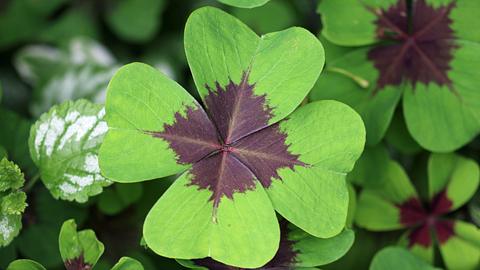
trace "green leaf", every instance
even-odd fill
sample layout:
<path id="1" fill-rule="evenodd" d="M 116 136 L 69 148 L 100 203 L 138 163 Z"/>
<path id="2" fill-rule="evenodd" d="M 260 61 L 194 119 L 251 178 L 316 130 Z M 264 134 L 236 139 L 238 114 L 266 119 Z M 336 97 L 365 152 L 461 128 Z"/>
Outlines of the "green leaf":
<path id="1" fill-rule="evenodd" d="M 68 101 L 60 105 L 52 107 L 48 113 L 43 114 L 37 122 L 32 127 L 29 142 L 30 152 L 33 160 L 39 168 L 42 180 L 55 198 L 85 202 L 89 197 L 100 193 L 103 187 L 112 183 L 100 174 L 97 155 L 99 147 L 108 128 L 103 120 L 104 110 L 102 106 L 91 103 L 85 100 L 80 100 L 75 102 Z"/>
<path id="2" fill-rule="evenodd" d="M 270 0 L 217 0 L 220 2 L 229 5 L 241 8 L 252 8 L 256 7 L 261 6 L 267 3 Z"/>
<path id="3" fill-rule="evenodd" d="M 107 189 L 99 196 L 98 205 L 99 209 L 104 213 L 108 215 L 114 215 L 120 212 L 137 201 L 141 198 L 143 192 L 143 188 L 141 184 L 122 184 L 118 183 Z"/>
<path id="4" fill-rule="evenodd" d="M 273 117 L 269 120 L 269 124 L 277 122 L 292 112 L 302 101 L 314 85 L 322 69 L 324 62 L 324 51 L 318 39 L 305 29 L 296 27 L 277 32 L 270 33 L 259 37 L 250 29 L 240 21 L 224 12 L 214 8 L 207 7 L 198 9 L 190 15 L 185 28 L 185 49 L 190 68 L 198 90 L 203 100 L 208 93 L 207 87 L 214 87 L 216 83 L 227 85 L 231 79 L 234 83 L 239 83 L 244 73 L 248 75 L 248 81 L 255 83 L 254 94 L 259 96 L 266 95 L 266 105 L 272 108 Z"/>
<path id="5" fill-rule="evenodd" d="M 19 167 L 13 162 L 9 161 L 4 157 L 0 162 L 0 192 L 11 190 L 14 191 L 20 189 L 23 185 L 25 181 L 24 176 Z"/>
<path id="6" fill-rule="evenodd" d="M 12 192 L 5 196 L 0 196 L 0 208 L 3 214 L 10 215 L 21 215 L 24 211 L 27 206 L 26 201 L 26 196 L 25 192 L 21 191 L 14 191 L 16 192 Z"/>
<path id="7" fill-rule="evenodd" d="M 356 163 L 354 169 L 347 175 L 347 179 L 352 183 L 362 187 L 373 187 L 379 183 L 379 179 L 384 179 L 388 173 L 390 158 L 387 150 L 382 144 L 378 144 L 380 145 L 370 147 L 366 147 L 360 158 Z"/>
<path id="8" fill-rule="evenodd" d="M 43 42 L 63 45 L 78 37 L 84 37 L 97 38 L 99 35 L 96 22 L 93 14 L 89 13 L 89 10 L 81 7 L 74 7 L 65 12 L 58 18 L 54 21 L 48 24 L 40 33 L 38 39 Z"/>
<path id="9" fill-rule="evenodd" d="M 360 48 L 347 53 L 341 57 L 329 62 L 325 72 L 320 77 L 309 95 L 312 100 L 319 100 L 332 99 L 337 100 L 350 106 L 358 112 L 364 121 L 367 133 L 367 144 L 372 146 L 377 144 L 384 137 L 394 113 L 395 108 L 400 100 L 402 92 L 392 86 L 388 86 L 375 94 L 376 84 L 375 82 L 378 76 L 378 72 L 370 61 L 366 61 L 369 48 Z M 329 50 L 325 52 L 329 55 Z"/>
<path id="10" fill-rule="evenodd" d="M 172 175 L 183 171 L 188 166 L 177 164 L 174 151 L 168 148 L 168 143 L 146 134 L 142 131 L 162 130 L 164 124 L 170 124 L 174 122 L 174 113 L 185 111 L 188 106 L 195 108 L 201 106 L 180 85 L 172 81 L 157 70 L 147 65 L 138 63 L 131 63 L 119 69 L 112 79 L 108 87 L 105 109 L 107 113 L 106 119 L 108 123 L 109 130 L 100 149 L 100 165 L 103 175 L 118 182 L 135 182 Z"/>
<path id="11" fill-rule="evenodd" d="M 26 259 L 21 259 L 12 262 L 9 264 L 6 270 L 45 270 L 47 269 L 40 264 L 34 261 Z"/>
<path id="12" fill-rule="evenodd" d="M 374 1 L 344 0 L 340 3 L 336 1 L 328 0 L 321 1 L 318 7 L 318 11 L 321 15 L 323 28 L 321 34 L 331 41 L 339 45 L 346 46 L 359 46 L 372 44 L 377 41 L 374 22 L 376 18 L 372 11 L 368 11 L 369 8 L 374 10 L 380 8 L 385 8 L 395 4 L 398 0 Z"/>
<path id="13" fill-rule="evenodd" d="M 144 269 L 141 263 L 134 259 L 127 257 L 123 257 L 110 269 L 113 270 L 142 270 Z"/>
<path id="14" fill-rule="evenodd" d="M 288 239 L 295 242 L 293 243 L 294 249 L 297 253 L 295 257 L 295 266 L 299 268 L 304 267 L 311 267 L 325 265 L 337 260 L 346 254 L 353 244 L 355 236 L 353 230 L 346 229 L 336 236 L 329 238 L 316 238 L 302 231 L 297 228 L 292 230 L 289 234 Z"/>
<path id="15" fill-rule="evenodd" d="M 400 152 L 407 155 L 412 155 L 417 153 L 421 151 L 422 149 L 418 143 L 414 140 L 408 131 L 403 114 L 397 110 L 394 115 L 391 123 L 389 128 L 386 133 L 385 138 L 386 142 Z"/>
<path id="16" fill-rule="evenodd" d="M 19 233 L 22 227 L 21 219 L 21 215 L 0 213 L 0 246 L 5 246 L 9 244 Z"/>
<path id="17" fill-rule="evenodd" d="M 165 0 L 121 0 L 114 4 L 114 5 L 106 15 L 106 21 L 115 33 L 121 38 L 127 41 L 136 42 L 145 42 L 153 38 L 160 27 L 160 17 L 165 5 Z"/>
<path id="18" fill-rule="evenodd" d="M 280 181 L 274 181 L 267 191 L 276 210 L 288 220 L 305 231 L 317 237 L 327 238 L 335 236 L 343 230 L 346 221 L 348 204 L 348 191 L 345 181 L 346 173 L 350 171 L 363 150 L 364 145 L 365 131 L 360 117 L 350 107 L 335 101 L 318 101 L 306 105 L 299 108 L 284 121 L 280 122 L 280 129 L 287 134 L 287 143 L 291 152 L 300 155 L 300 160 L 311 165 L 307 167 L 283 168 L 279 170 Z"/>
<path id="19" fill-rule="evenodd" d="M 354 221 L 357 204 L 357 194 L 352 184 L 347 184 L 348 188 L 349 200 L 347 217 L 346 224 L 346 228 L 352 228 Z"/>
<path id="20" fill-rule="evenodd" d="M 295 10 L 287 0 L 277 0 L 275 1 L 271 1 L 260 7 L 252 9 L 236 8 L 232 9 L 232 14 L 249 26 L 258 33 L 265 33 L 282 30 L 292 25 L 296 25 Z"/>
<path id="21" fill-rule="evenodd" d="M 400 210 L 397 206 L 412 198 L 419 198 L 407 175 L 401 166 L 397 162 L 391 161 L 388 164 L 388 170 L 382 179 L 377 179 L 378 183 L 377 185 L 369 187 L 361 192 L 357 204 L 355 220 L 357 225 L 361 227 L 376 231 L 385 231 L 397 229 L 404 227 L 400 222 Z"/>
<path id="22" fill-rule="evenodd" d="M 8 245 L 19 233 L 22 226 L 21 220 L 22 218 L 22 214 L 27 206 L 26 201 L 26 194 L 22 191 L 18 190 L 24 185 L 24 177 L 18 166 L 12 162 L 8 161 L 5 157 L 0 162 L 0 247 Z"/>
<path id="23" fill-rule="evenodd" d="M 0 49 L 9 48 L 23 41 L 26 41 L 36 36 L 47 24 L 48 16 L 60 8 L 67 0 L 58 0 L 50 1 L 47 3 L 41 3 L 36 1 L 24 0 L 20 0 L 7 3 L 5 8 L 1 10 L 0 19 Z"/>
<path id="24" fill-rule="evenodd" d="M 252 191 L 235 194 L 233 200 L 224 200 L 214 212 L 214 205 L 208 200 L 212 193 L 207 190 L 199 190 L 194 186 L 187 184 L 191 175 L 187 172 L 176 180 L 152 208 L 146 218 L 143 230 L 144 237 L 148 247 L 157 253 L 166 257 L 182 259 L 202 258 L 208 256 L 220 262 L 230 265 L 253 268 L 262 266 L 272 258 L 278 248 L 280 233 L 279 228 L 274 211 L 267 194 L 259 185 Z"/>
<path id="25" fill-rule="evenodd" d="M 14 242 L 20 253 L 27 257 L 39 262 L 49 269 L 55 269 L 63 264 L 57 245 L 59 232 L 62 225 L 65 220 L 73 218 L 80 224 L 84 223 L 88 213 L 88 208 L 75 203 L 54 199 L 48 190 L 40 186 L 41 188 L 33 190 L 33 200 L 31 203 L 35 206 L 32 214 L 36 217 L 35 224 L 31 224 L 23 230 L 17 241 Z"/>
<path id="26" fill-rule="evenodd" d="M 383 270 L 387 269 L 396 270 L 406 269 L 415 270 L 440 270 L 430 265 L 426 262 L 420 259 L 403 248 L 399 247 L 386 247 L 377 253 L 372 261 L 369 270 Z"/>
<path id="27" fill-rule="evenodd" d="M 473 160 L 454 154 L 432 154 L 429 159 L 428 170 L 429 198 L 432 199 L 441 192 L 445 190 L 447 198 L 452 202 L 452 204 L 449 210 L 452 211 L 457 209 L 469 201 L 475 193 L 479 185 L 480 177 L 480 170 L 478 164 Z"/>
<path id="28" fill-rule="evenodd" d="M 320 35 L 322 34 L 318 35 L 318 38 L 321 42 L 325 50 L 325 59 L 327 67 L 326 67 L 328 71 L 328 65 L 332 62 L 350 52 L 356 48 L 339 46 L 333 43 L 326 38 L 322 35 Z"/>
<path id="29" fill-rule="evenodd" d="M 410 85 L 405 86 L 403 102 L 403 108 L 408 130 L 421 146 L 434 152 L 450 152 L 457 149 L 472 140 L 480 131 L 480 98 L 475 90 L 478 86 L 476 78 L 480 75 L 479 65 L 480 57 L 476 52 L 480 49 L 480 44 L 467 41 L 457 41 L 456 46 L 460 47 L 454 51 L 448 74 L 452 84 L 450 88 L 445 85 L 441 87 L 436 84 L 418 84 L 414 92 Z"/>
<path id="30" fill-rule="evenodd" d="M 103 253 L 104 249 L 104 245 L 99 241 L 97 239 L 93 230 L 87 230 L 77 231 L 77 227 L 75 221 L 73 219 L 65 221 L 62 226 L 59 237 L 59 243 L 60 253 L 66 266 L 75 261 L 80 262 L 91 267 L 93 267 Z"/>
<path id="31" fill-rule="evenodd" d="M 480 229 L 472 224 L 460 221 L 455 221 L 454 228 L 454 236 L 450 238 L 444 243 L 440 245 L 440 251 L 444 261 L 448 269 L 477 269 L 480 264 Z"/>
<path id="32" fill-rule="evenodd" d="M 412 231 L 410 230 L 406 232 L 399 238 L 398 245 L 408 249 L 411 253 L 429 263 L 432 264 L 435 262 L 435 251 L 436 247 L 433 245 L 426 246 L 416 242 L 415 243 L 411 243 L 410 238 Z"/>
<path id="33" fill-rule="evenodd" d="M 469 210 L 470 216 L 473 222 L 474 223 L 478 226 L 480 226 L 480 191 L 477 191 L 477 192 L 472 199 L 469 204 Z"/>

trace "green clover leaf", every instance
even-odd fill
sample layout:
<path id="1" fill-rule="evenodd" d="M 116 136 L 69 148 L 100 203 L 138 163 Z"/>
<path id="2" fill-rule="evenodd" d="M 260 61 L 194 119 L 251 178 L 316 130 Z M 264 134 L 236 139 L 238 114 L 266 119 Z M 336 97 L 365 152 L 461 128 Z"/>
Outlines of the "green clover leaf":
<path id="1" fill-rule="evenodd" d="M 387 269 L 396 270 L 406 269 L 425 270 L 440 270 L 434 267 L 403 248 L 390 246 L 383 249 L 378 252 L 373 259 L 369 269 L 372 270 L 383 270 Z"/>
<path id="2" fill-rule="evenodd" d="M 301 28 L 294 28 L 259 36 L 235 18 L 215 8 L 206 7 L 193 12 L 187 22 L 185 30 L 185 50 L 196 86 L 203 103 L 203 107 L 179 85 L 146 64 L 135 63 L 124 66 L 114 75 L 107 90 L 106 119 L 109 129 L 100 149 L 99 160 L 102 174 L 112 180 L 127 183 L 148 180 L 175 174 L 181 174 L 148 213 L 143 230 L 146 243 L 154 251 L 163 256 L 184 259 L 195 259 L 209 257 L 226 264 L 251 268 L 263 266 L 274 256 L 280 242 L 280 231 L 275 211 L 303 230 L 317 237 L 330 238 L 340 233 L 345 226 L 349 196 L 345 177 L 363 150 L 365 131 L 360 117 L 349 107 L 335 101 L 323 101 L 311 103 L 296 110 L 317 79 L 322 69 L 324 58 L 322 46 L 312 34 Z"/>
<path id="3" fill-rule="evenodd" d="M 449 269 L 474 269 L 480 262 L 480 230 L 474 225 L 447 216 L 450 212 L 454 211 L 466 203 L 473 196 L 479 185 L 480 177 L 480 169 L 475 161 L 453 154 L 432 154 L 429 159 L 428 166 L 428 197 L 423 205 L 420 198 L 405 172 L 397 162 L 389 161 L 388 170 L 376 185 L 366 186 L 359 196 L 355 220 L 358 225 L 371 231 L 388 231 L 406 228 L 408 230 L 400 240 L 401 244 L 407 246 L 412 252 L 432 263 L 434 255 L 434 246 L 438 245 L 444 262 Z"/>
<path id="4" fill-rule="evenodd" d="M 224 4 L 225 4 L 241 8 L 252 8 L 261 6 L 265 4 L 271 0 L 217 0 L 220 2 Z"/>
<path id="5" fill-rule="evenodd" d="M 255 269 L 296 269 L 300 270 L 313 269 L 318 269 L 312 267 L 328 264 L 340 258 L 349 250 L 353 243 L 354 239 L 354 234 L 352 230 L 347 229 L 332 238 L 317 238 L 308 234 L 284 220 L 280 221 L 281 231 L 281 237 L 279 249 L 270 262 L 263 266 Z M 227 269 L 229 266 L 208 258 L 189 261 L 181 260 L 177 261 L 185 267 L 195 269 Z"/>
<path id="6" fill-rule="evenodd" d="M 113 270 L 144 270 L 144 269 L 141 263 L 134 259 L 127 257 L 123 257 L 110 269 Z"/>
<path id="7" fill-rule="evenodd" d="M 104 246 L 97 238 L 94 231 L 88 230 L 77 231 L 77 226 L 74 220 L 71 219 L 64 222 L 60 231 L 59 240 L 59 247 L 61 256 L 67 270 L 82 269 L 92 269 L 104 251 Z M 90 268 L 86 268 L 86 266 L 90 266 Z"/>
<path id="8" fill-rule="evenodd" d="M 136 42 L 144 42 L 148 41 L 154 37 L 160 26 L 161 21 L 159 18 L 164 8 L 165 4 L 165 0 L 122 0 L 115 3 L 106 15 L 106 21 L 115 33 L 121 38 L 127 41 Z"/>
<path id="9" fill-rule="evenodd" d="M 19 233 L 22 227 L 22 214 L 27 206 L 26 201 L 26 194 L 19 189 L 23 187 L 24 181 L 24 175 L 16 164 L 7 160 L 6 158 L 0 159 L 0 247 L 8 245 Z"/>
<path id="10" fill-rule="evenodd" d="M 43 114 L 37 122 L 32 126 L 29 141 L 30 152 L 33 160 L 40 170 L 41 178 L 45 185 L 55 198 L 84 202 L 91 196 L 101 193 L 103 187 L 112 183 L 100 174 L 97 153 L 104 136 L 108 129 L 106 123 L 103 119 L 104 115 L 103 106 L 91 103 L 85 100 L 79 100 L 75 102 L 69 101 L 51 108 L 49 112 Z"/>
<path id="11" fill-rule="evenodd" d="M 477 90 L 480 86 L 479 82 L 476 78 L 480 75 L 480 35 L 475 31 L 469 31 L 480 27 L 480 22 L 476 16 L 476 10 L 480 9 L 480 2 L 464 0 L 412 0 L 411 13 L 405 0 L 372 1 L 352 0 L 337 1 L 328 0 L 320 2 L 319 9 L 324 27 L 322 34 L 334 44 L 344 46 L 360 46 L 329 62 L 326 74 L 318 81 L 315 97 L 319 99 L 335 99 L 350 105 L 363 117 L 367 131 L 367 144 L 374 145 L 384 137 L 398 103 L 402 100 L 402 107 L 407 129 L 412 136 L 422 147 L 435 152 L 447 152 L 457 149 L 472 140 L 480 131 L 480 97 Z M 366 87 L 359 86 L 357 78 L 369 83 Z"/>
<path id="12" fill-rule="evenodd" d="M 8 265 L 7 270 L 45 270 L 47 269 L 40 264 L 32 260 L 24 259 L 20 259 L 12 262 Z"/>

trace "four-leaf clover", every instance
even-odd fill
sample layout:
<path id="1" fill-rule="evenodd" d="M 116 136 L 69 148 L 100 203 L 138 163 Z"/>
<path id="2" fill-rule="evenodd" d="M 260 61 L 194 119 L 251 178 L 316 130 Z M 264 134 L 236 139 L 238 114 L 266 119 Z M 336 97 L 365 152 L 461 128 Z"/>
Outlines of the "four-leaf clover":
<path id="1" fill-rule="evenodd" d="M 454 150 L 471 141 L 480 131 L 480 84 L 478 78 L 480 74 L 480 36 L 477 31 L 471 31 L 480 27 L 480 21 L 477 14 L 480 9 L 480 1 L 458 0 L 417 0 L 409 1 L 403 0 L 381 1 L 347 0 L 340 1 L 324 0 L 319 6 L 324 27 L 322 32 L 323 36 L 333 43 L 342 46 L 363 46 L 341 51 L 343 55 L 328 62 L 329 70 L 318 82 L 319 91 L 314 95 L 320 99 L 335 99 L 350 105 L 360 113 L 365 123 L 367 131 L 367 143 L 373 145 L 379 142 L 385 134 L 397 106 L 402 96 L 402 107 L 407 127 L 412 136 L 422 147 L 435 152 L 446 152 Z"/>
<path id="2" fill-rule="evenodd" d="M 407 232 L 402 238 L 400 242 L 409 248 L 414 253 L 433 263 L 434 246 L 438 245 L 445 264 L 450 269 L 476 269 L 480 262 L 480 231 L 475 225 L 452 218 L 449 214 L 464 205 L 473 196 L 479 185 L 480 173 L 478 165 L 475 161 L 453 154 L 431 154 L 428 163 L 428 172 L 427 193 L 422 198 L 409 180 L 405 172 L 397 162 L 389 161 L 384 178 L 375 183 L 371 182 L 361 193 L 357 204 L 355 222 L 360 226 L 373 231 L 387 231 L 408 228 Z"/>
<path id="3" fill-rule="evenodd" d="M 153 68 L 144 64 L 134 63 L 122 67 L 112 79 L 107 90 L 106 119 L 109 129 L 100 150 L 99 163 L 104 176 L 119 182 L 137 182 L 180 173 L 178 178 L 153 207 L 146 218 L 143 231 L 146 243 L 154 251 L 162 256 L 186 259 L 209 257 L 226 264 L 249 268 L 260 267 L 273 258 L 279 246 L 280 232 L 275 211 L 306 232 L 317 237 L 328 238 L 339 234 L 344 228 L 347 214 L 348 194 L 345 178 L 364 148 L 365 130 L 360 117 L 350 107 L 335 101 L 323 101 L 311 103 L 296 110 L 317 79 L 324 63 L 323 47 L 315 36 L 301 28 L 292 28 L 260 37 L 235 18 L 217 9 L 206 7 L 193 12 L 187 22 L 185 33 L 185 46 L 187 57 L 203 106 L 177 84 Z"/>

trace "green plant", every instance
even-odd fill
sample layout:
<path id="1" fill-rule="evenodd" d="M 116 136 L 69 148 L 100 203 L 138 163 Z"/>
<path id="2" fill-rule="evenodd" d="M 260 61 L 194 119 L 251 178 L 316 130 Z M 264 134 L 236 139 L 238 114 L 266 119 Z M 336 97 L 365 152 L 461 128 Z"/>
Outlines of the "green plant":
<path id="1" fill-rule="evenodd" d="M 258 267 L 268 262 L 277 249 L 280 235 L 274 209 L 294 224 L 317 237 L 333 237 L 344 228 L 347 211 L 348 194 L 343 178 L 362 151 L 364 130 L 361 120 L 351 109 L 337 102 L 327 101 L 309 104 L 293 112 L 312 86 L 322 68 L 323 52 L 321 45 L 311 34 L 300 28 L 293 28 L 259 37 L 239 21 L 223 12 L 212 8 L 203 8 L 194 12 L 188 20 L 185 33 L 185 44 L 187 56 L 204 108 L 180 86 L 149 66 L 136 63 L 124 66 L 113 77 L 107 90 L 106 119 L 109 129 L 101 148 L 99 158 L 102 172 L 107 178 L 124 183 L 135 182 L 183 173 L 151 210 L 145 221 L 144 236 L 148 246 L 163 256 L 187 259 L 208 256 L 225 263 L 243 267 Z M 349 124 L 342 126 L 336 125 L 337 121 Z M 310 189 L 299 198 L 298 193 Z M 289 89 L 288 99 L 284 92 Z"/>
<path id="2" fill-rule="evenodd" d="M 173 0 L 8 0 L 0 2 L 0 270 L 176 270 L 313 269 L 337 270 L 354 269 L 387 270 L 480 270 L 480 143 L 479 48 L 480 3 L 472 0 Z"/>

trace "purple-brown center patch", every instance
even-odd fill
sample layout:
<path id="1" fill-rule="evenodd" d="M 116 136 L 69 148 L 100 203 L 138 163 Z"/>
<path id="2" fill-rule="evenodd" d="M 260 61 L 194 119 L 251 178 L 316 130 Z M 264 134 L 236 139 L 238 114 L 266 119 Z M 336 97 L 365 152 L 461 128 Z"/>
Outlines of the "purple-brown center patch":
<path id="1" fill-rule="evenodd" d="M 216 81 L 214 89 L 206 85 L 208 93 L 205 98 L 206 112 L 201 106 L 187 108 L 185 114 L 175 113 L 173 124 L 164 124 L 164 131 L 144 131 L 152 136 L 166 140 L 177 155 L 177 161 L 181 164 L 193 164 L 190 171 L 191 179 L 188 185 L 194 185 L 201 189 L 209 189 L 212 193 L 211 199 L 217 208 L 222 197 L 233 199 L 233 194 L 255 189 L 257 179 L 266 189 L 270 186 L 272 178 L 281 179 L 277 172 L 281 168 L 288 168 L 293 169 L 295 165 L 306 165 L 298 160 L 298 156 L 289 152 L 286 143 L 286 135 L 280 129 L 278 124 L 269 125 L 268 121 L 272 118 L 272 108 L 266 105 L 266 95 L 255 95 L 254 91 L 255 85 L 248 83 L 248 72 L 245 72 L 239 84 L 230 81 L 226 86 L 222 86 Z"/>
<path id="2" fill-rule="evenodd" d="M 84 261 L 84 257 L 85 256 L 81 255 L 77 258 L 65 261 L 64 265 L 67 270 L 90 270 L 92 269 L 92 265 L 89 264 Z"/>
<path id="3" fill-rule="evenodd" d="M 442 216 L 450 211 L 453 205 L 446 195 L 446 191 L 443 191 L 438 193 L 427 207 L 424 207 L 418 198 L 412 198 L 397 207 L 400 209 L 400 223 L 403 225 L 412 229 L 408 235 L 409 247 L 417 244 L 424 247 L 430 247 L 432 244 L 432 233 L 435 233 L 437 239 L 441 244 L 447 241 L 454 233 L 453 228 L 454 224 L 453 221 L 442 218 Z"/>
<path id="4" fill-rule="evenodd" d="M 376 91 L 383 89 L 386 85 L 399 85 L 406 81 L 410 82 L 415 90 L 416 83 L 435 83 L 441 86 L 446 85 L 451 89 L 452 80 L 447 76 L 450 69 L 450 63 L 453 57 L 453 50 L 456 46 L 454 42 L 454 32 L 451 27 L 452 21 L 449 16 L 455 4 L 454 2 L 447 5 L 431 6 L 424 0 L 416 0 L 412 1 L 411 11 L 409 11 L 405 0 L 398 0 L 397 4 L 385 10 L 379 9 L 370 9 L 377 17 L 375 22 L 377 26 L 377 36 L 382 42 L 368 51 L 368 57 L 373 63 L 379 74 L 377 81 Z"/>

